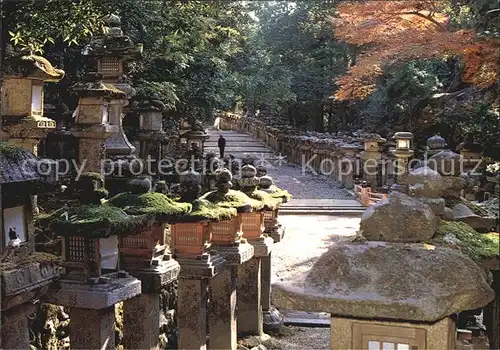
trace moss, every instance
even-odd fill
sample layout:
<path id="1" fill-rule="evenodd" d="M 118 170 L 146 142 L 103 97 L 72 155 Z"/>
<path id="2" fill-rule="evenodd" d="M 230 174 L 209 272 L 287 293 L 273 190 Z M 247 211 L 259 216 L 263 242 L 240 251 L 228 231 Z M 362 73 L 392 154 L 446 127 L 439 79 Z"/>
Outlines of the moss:
<path id="1" fill-rule="evenodd" d="M 2 271 L 21 268 L 20 266 L 33 263 L 51 263 L 56 264 L 60 262 L 61 258 L 57 256 L 48 253 L 42 252 L 35 252 L 23 258 L 23 259 L 11 262 L 4 262 L 0 263 L 0 271 Z"/>
<path id="2" fill-rule="evenodd" d="M 191 211 L 191 204 L 175 202 L 163 194 L 154 192 L 149 192 L 143 194 L 121 193 L 110 199 L 109 199 L 107 203 L 115 207 L 122 208 L 127 214 L 134 215 L 144 215 L 146 214 L 155 215 L 157 220 L 162 221 L 167 221 L 174 220 Z"/>
<path id="3" fill-rule="evenodd" d="M 91 180 L 102 181 L 103 181 L 103 176 L 101 173 L 95 172 L 85 172 L 80 175 L 79 181 L 87 179 Z"/>
<path id="4" fill-rule="evenodd" d="M 499 238 L 497 233 L 483 234 L 479 233 L 466 223 L 460 222 L 441 221 L 440 225 L 434 239 L 439 243 L 448 244 L 445 236 L 451 236 L 457 239 L 458 247 L 475 261 L 480 261 L 487 258 L 498 257 L 500 254 Z"/>
<path id="5" fill-rule="evenodd" d="M 244 193 L 239 191 L 234 190 L 230 190 L 225 194 L 220 193 L 217 191 L 212 191 L 205 194 L 199 199 L 205 200 L 224 208 L 233 208 L 240 209 L 249 206 L 254 210 L 259 210 L 263 208 L 263 204 L 261 201 L 253 199 L 249 197 Z"/>
<path id="6" fill-rule="evenodd" d="M 59 235 L 79 235 L 91 238 L 106 237 L 110 235 L 118 235 L 133 232 L 141 229 L 149 224 L 149 217 L 146 215 L 137 215 L 139 216 L 128 215 L 123 209 L 106 204 L 98 205 L 91 205 L 86 204 L 68 208 L 61 208 L 44 220 L 46 224 L 48 223 L 50 229 Z"/>
<path id="7" fill-rule="evenodd" d="M 22 155 L 23 152 L 27 152 L 25 149 L 19 146 L 15 145 L 9 143 L 4 141 L 0 141 L 0 156 L 1 156 L 12 159 L 17 158 Z"/>
<path id="8" fill-rule="evenodd" d="M 229 220 L 237 215 L 237 210 L 234 208 L 230 208 L 222 207 L 218 205 L 202 199 L 199 199 L 193 202 L 193 207 L 192 211 L 185 215 L 181 217 L 179 221 L 188 222 L 195 222 L 208 220 L 213 221 Z"/>
<path id="9" fill-rule="evenodd" d="M 284 190 L 278 187 L 275 187 L 276 192 L 269 194 L 274 198 L 281 198 L 284 204 L 294 197 L 286 190 Z"/>
<path id="10" fill-rule="evenodd" d="M 263 205 L 265 210 L 274 210 L 278 208 L 282 201 L 280 197 L 274 197 L 267 193 L 263 191 L 257 190 L 252 191 L 254 192 L 247 193 L 248 196 L 253 199 L 260 201 Z"/>
<path id="11" fill-rule="evenodd" d="M 456 205 L 459 204 L 463 204 L 469 208 L 476 215 L 484 217 L 485 216 L 489 216 L 488 211 L 485 209 L 479 206 L 464 198 L 460 198 L 447 197 L 445 200 L 446 207 L 452 208 Z"/>

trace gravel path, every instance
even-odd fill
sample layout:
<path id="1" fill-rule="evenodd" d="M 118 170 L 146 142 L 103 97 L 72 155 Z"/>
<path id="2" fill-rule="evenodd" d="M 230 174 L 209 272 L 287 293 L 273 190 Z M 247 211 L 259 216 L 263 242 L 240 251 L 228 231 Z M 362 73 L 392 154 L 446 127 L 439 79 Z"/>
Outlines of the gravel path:
<path id="1" fill-rule="evenodd" d="M 273 278 L 272 282 L 292 279 L 301 276 L 309 270 L 320 256 L 333 244 L 354 235 L 358 229 L 360 219 L 355 217 L 347 217 L 325 216 L 286 215 L 279 218 L 280 222 L 286 229 L 284 238 L 280 243 L 276 244 L 273 250 L 272 267 Z"/>
<path id="2" fill-rule="evenodd" d="M 268 341 L 263 344 L 268 350 L 326 350 L 330 349 L 330 328 L 311 328 L 287 326 L 283 327 L 282 334 L 273 337 Z"/>

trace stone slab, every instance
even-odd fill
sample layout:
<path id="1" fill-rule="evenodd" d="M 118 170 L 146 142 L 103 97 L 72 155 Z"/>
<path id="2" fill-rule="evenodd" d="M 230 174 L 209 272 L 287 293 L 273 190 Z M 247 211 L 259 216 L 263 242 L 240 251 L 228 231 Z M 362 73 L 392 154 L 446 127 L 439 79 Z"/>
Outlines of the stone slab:
<path id="1" fill-rule="evenodd" d="M 251 259 L 254 255 L 254 246 L 246 242 L 244 243 L 237 243 L 231 246 L 212 245 L 212 249 L 223 256 L 226 261 L 226 264 L 231 265 L 238 265 L 243 263 Z"/>
<path id="2" fill-rule="evenodd" d="M 224 258 L 221 254 L 208 254 L 198 258 L 176 258 L 181 267 L 180 271 L 179 278 L 196 280 L 199 279 L 210 279 L 216 275 L 225 268 L 226 262 Z"/>
<path id="3" fill-rule="evenodd" d="M 61 269 L 58 265 L 49 263 L 42 264 L 37 262 L 33 263 L 27 264 L 15 269 L 2 271 L 1 276 L 2 296 L 7 296 L 14 295 L 21 292 L 29 292 L 29 291 L 40 287 L 59 277 Z"/>
<path id="4" fill-rule="evenodd" d="M 112 278 L 105 284 L 96 284 L 92 285 L 74 281 L 62 280 L 56 282 L 58 290 L 52 293 L 47 296 L 47 302 L 73 308 L 82 308 L 98 310 L 110 307 L 120 302 L 131 298 L 137 295 L 141 294 L 141 282 L 136 278 L 124 273 L 121 278 Z"/>
<path id="5" fill-rule="evenodd" d="M 247 241 L 254 247 L 254 257 L 267 257 L 271 252 L 273 248 L 274 240 L 270 237 L 263 237 L 259 240 L 251 240 Z"/>
<path id="6" fill-rule="evenodd" d="M 172 282 L 177 279 L 180 272 L 180 265 L 176 260 L 170 259 L 172 260 L 163 261 L 157 266 L 151 266 L 151 268 L 127 268 L 127 272 L 131 275 L 141 280 L 142 293 L 159 293 L 162 287 Z"/>

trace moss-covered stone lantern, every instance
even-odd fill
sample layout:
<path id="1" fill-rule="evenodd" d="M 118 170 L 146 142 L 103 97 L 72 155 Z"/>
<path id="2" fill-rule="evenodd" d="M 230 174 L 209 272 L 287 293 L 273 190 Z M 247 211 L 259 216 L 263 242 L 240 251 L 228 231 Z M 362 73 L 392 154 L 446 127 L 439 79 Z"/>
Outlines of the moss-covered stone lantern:
<path id="1" fill-rule="evenodd" d="M 264 211 L 264 219 L 265 233 L 272 237 L 276 244 L 278 242 L 283 238 L 285 230 L 283 226 L 278 222 L 279 210 L 279 205 L 272 210 Z M 280 199 L 282 203 L 286 203 L 292 196 L 285 190 L 280 189 L 276 186 L 272 177 L 268 176 L 264 176 L 259 179 L 259 190 L 268 194 L 273 198 Z"/>
<path id="2" fill-rule="evenodd" d="M 139 112 L 139 125 L 140 131 L 137 137 L 140 143 L 139 156 L 144 159 L 149 156 L 153 159 L 159 160 L 163 158 L 163 144 L 167 142 L 167 135 L 163 128 L 163 111 L 165 110 L 165 106 L 155 94 L 149 98 L 143 98 L 135 102 L 134 109 Z"/>
<path id="3" fill-rule="evenodd" d="M 457 149 L 460 153 L 462 159 L 464 171 L 466 172 L 474 169 L 478 172 L 484 169 L 486 164 L 483 161 L 483 156 L 482 152 L 483 150 L 482 145 L 474 141 L 474 136 L 472 133 L 468 133 L 464 141 L 458 145 Z"/>
<path id="4" fill-rule="evenodd" d="M 49 302 L 70 308 L 70 322 L 71 345 L 73 349 L 82 349 L 95 348 L 99 349 L 114 348 L 115 304 L 141 294 L 141 281 L 121 269 L 119 249 L 120 236 L 142 231 L 149 223 L 150 217 L 146 215 L 130 216 L 122 209 L 103 202 L 103 197 L 107 197 L 107 192 L 103 188 L 103 178 L 97 173 L 81 174 L 79 181 L 72 184 L 71 190 L 74 190 L 79 200 L 76 204 L 57 210 L 44 220 L 55 235 L 62 237 L 63 274 L 58 289 L 47 298 Z M 82 328 L 87 331 L 82 333 Z"/>
<path id="5" fill-rule="evenodd" d="M 278 306 L 306 311 L 331 312 L 331 349 L 455 349 L 456 331 L 456 314 L 468 310 L 472 310 L 486 306 L 494 297 L 488 274 L 464 251 L 433 241 L 439 233 L 438 225 L 440 221 L 436 204 L 423 200 L 428 194 L 432 200 L 444 187 L 439 174 L 432 170 L 419 168 L 409 174 L 409 183 L 415 188 L 414 198 L 399 192 L 393 192 L 385 199 L 367 209 L 361 218 L 359 236 L 353 241 L 334 245 L 320 257 L 309 271 L 291 276 L 281 276 L 286 282 L 273 284 L 273 299 Z"/>
<path id="6" fill-rule="evenodd" d="M 44 82 L 59 82 L 64 76 L 64 71 L 54 68 L 49 61 L 42 57 L 34 55 L 28 55 L 7 58 L 3 63 L 4 67 L 1 98 L 2 131 L 6 134 L 2 138 L 27 149 L 37 155 L 39 141 L 45 137 L 49 130 L 56 128 L 56 122 L 43 116 L 44 102 L 43 86 Z"/>
<path id="7" fill-rule="evenodd" d="M 35 252 L 34 204 L 31 199 L 32 194 L 51 191 L 50 179 L 37 173 L 38 160 L 32 153 L 23 148 L 0 141 L 0 166 L 1 204 L 0 227 L 1 231 L 0 242 L 0 283 L 1 297 L 0 301 L 1 319 L 1 330 L 0 347 L 7 349 L 24 349 L 29 348 L 30 333 L 28 315 L 35 311 L 32 300 L 45 296 L 51 283 L 60 275 L 59 258 L 50 254 Z"/>

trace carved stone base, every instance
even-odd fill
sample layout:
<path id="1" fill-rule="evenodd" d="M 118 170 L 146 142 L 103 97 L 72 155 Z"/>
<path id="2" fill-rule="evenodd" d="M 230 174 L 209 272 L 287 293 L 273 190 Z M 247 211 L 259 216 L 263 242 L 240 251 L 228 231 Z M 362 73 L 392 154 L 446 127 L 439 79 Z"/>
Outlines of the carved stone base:
<path id="1" fill-rule="evenodd" d="M 149 268 L 143 268 L 131 266 L 123 266 L 127 271 L 131 275 L 141 280 L 142 293 L 159 293 L 163 286 L 177 279 L 180 272 L 180 264 L 174 259 L 160 262 L 158 266 L 152 266 Z"/>
<path id="2" fill-rule="evenodd" d="M 225 266 L 225 260 L 222 255 L 218 254 L 205 254 L 196 258 L 176 258 L 181 267 L 179 278 L 184 279 L 208 279 L 213 277 L 221 271 Z"/>
<path id="3" fill-rule="evenodd" d="M 284 324 L 284 317 L 276 308 L 272 307 L 268 310 L 263 312 L 263 328 L 265 333 L 280 333 L 282 328 Z"/>
<path id="4" fill-rule="evenodd" d="M 247 242 L 239 242 L 232 245 L 216 246 L 212 246 L 212 251 L 215 251 L 220 254 L 223 255 L 225 260 L 226 260 L 226 264 L 231 265 L 238 265 L 243 263 L 249 260 L 253 257 L 254 253 L 254 247 Z"/>
<path id="5" fill-rule="evenodd" d="M 272 238 L 270 237 L 264 237 L 264 236 L 256 240 L 251 240 L 247 241 L 254 247 L 254 257 L 265 257 L 269 255 L 271 253 L 274 242 Z"/>
<path id="6" fill-rule="evenodd" d="M 141 293 L 141 282 L 136 278 L 131 276 L 126 272 L 117 272 L 119 273 L 106 275 L 95 281 L 96 284 L 83 283 L 75 281 L 61 279 L 58 283 L 59 290 L 51 294 L 47 297 L 49 303 L 75 308 L 81 308 L 98 310 L 107 308 L 127 299 L 129 299 Z"/>

